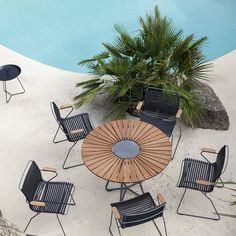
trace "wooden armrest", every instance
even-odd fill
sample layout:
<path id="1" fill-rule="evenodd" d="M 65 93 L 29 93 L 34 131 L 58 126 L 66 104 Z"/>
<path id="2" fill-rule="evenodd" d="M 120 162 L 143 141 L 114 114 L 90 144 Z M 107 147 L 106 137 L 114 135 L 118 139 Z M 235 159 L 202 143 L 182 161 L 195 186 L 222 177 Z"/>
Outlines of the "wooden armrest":
<path id="1" fill-rule="evenodd" d="M 179 109 L 176 114 L 176 118 L 180 118 L 182 113 L 182 109 Z"/>
<path id="2" fill-rule="evenodd" d="M 157 193 L 157 200 L 158 198 L 161 204 L 166 203 L 166 201 L 164 197 L 161 193 Z"/>
<path id="3" fill-rule="evenodd" d="M 63 105 L 62 106 L 61 104 L 60 109 L 64 109 L 72 107 L 72 105 L 70 104 L 65 104 Z"/>
<path id="4" fill-rule="evenodd" d="M 43 166 L 42 171 L 55 172 L 57 172 L 57 169 L 55 168 L 48 167 L 44 167 Z"/>
<path id="5" fill-rule="evenodd" d="M 214 185 L 214 183 L 204 180 L 197 179 L 196 182 L 197 184 L 209 186 L 210 185 Z"/>
<path id="6" fill-rule="evenodd" d="M 202 152 L 215 153 L 217 153 L 215 149 L 206 148 L 202 148 Z"/>
<path id="7" fill-rule="evenodd" d="M 116 219 L 120 219 L 120 214 L 117 209 L 116 207 L 112 207 L 112 211 Z"/>
<path id="8" fill-rule="evenodd" d="M 141 109 L 143 105 L 144 101 L 140 101 L 137 105 L 136 108 L 137 110 L 141 110 Z"/>
<path id="9" fill-rule="evenodd" d="M 75 134 L 79 133 L 84 132 L 84 129 L 78 129 L 70 131 L 71 134 Z"/>
<path id="10" fill-rule="evenodd" d="M 44 202 L 36 201 L 32 201 L 31 200 L 30 205 L 37 206 L 44 206 L 47 204 Z"/>

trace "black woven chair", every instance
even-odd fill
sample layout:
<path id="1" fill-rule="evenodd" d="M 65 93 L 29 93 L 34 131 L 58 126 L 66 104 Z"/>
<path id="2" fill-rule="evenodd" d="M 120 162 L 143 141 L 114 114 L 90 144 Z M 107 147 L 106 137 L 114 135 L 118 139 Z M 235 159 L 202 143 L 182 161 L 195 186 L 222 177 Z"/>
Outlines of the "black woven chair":
<path id="1" fill-rule="evenodd" d="M 63 169 L 67 169 L 79 166 L 84 165 L 84 163 L 80 163 L 75 165 L 67 166 L 66 165 L 67 160 L 70 153 L 70 152 L 77 143 L 79 141 L 83 139 L 94 129 L 89 116 L 88 113 L 83 113 L 71 116 L 68 116 L 71 112 L 64 118 L 61 117 L 60 111 L 56 104 L 53 102 L 51 102 L 51 109 L 54 116 L 59 126 L 59 127 L 65 135 L 68 141 L 73 143 L 73 144 L 68 151 L 62 167 Z M 59 131 L 57 131 L 54 137 L 54 142 L 56 136 L 58 132 Z M 61 142 L 65 140 L 63 140 L 58 141 Z"/>
<path id="2" fill-rule="evenodd" d="M 26 231 L 33 218 L 37 217 L 41 213 L 51 213 L 56 214 L 59 223 L 64 235 L 66 235 L 62 225 L 59 218 L 59 214 L 63 215 L 67 213 L 69 205 L 75 205 L 75 202 L 73 198 L 74 186 L 72 183 L 51 181 L 53 179 L 57 176 L 56 169 L 47 167 L 40 170 L 35 161 L 29 161 L 25 169 L 20 182 L 19 187 L 23 194 L 25 195 L 27 203 L 29 204 L 30 209 L 37 213 L 32 217 L 31 217 L 24 230 L 24 232 Z M 50 179 L 46 181 L 42 178 L 41 171 L 51 172 L 55 175 Z"/>
<path id="3" fill-rule="evenodd" d="M 173 143 L 173 131 L 176 125 L 177 118 L 179 118 L 181 114 L 181 110 L 179 109 L 180 101 L 180 95 L 174 91 L 167 90 L 150 87 L 147 87 L 145 94 L 145 98 L 143 102 L 139 102 L 136 108 L 140 116 L 140 120 L 153 125 L 157 127 L 170 138 L 172 145 Z M 179 135 L 175 147 L 172 157 L 172 160 L 174 157 L 181 138 L 181 127 L 179 124 Z M 144 108 L 141 110 L 142 106 Z"/>
<path id="4" fill-rule="evenodd" d="M 125 228 L 134 226 L 145 223 L 152 220 L 156 228 L 160 235 L 162 235 L 159 229 L 154 220 L 157 218 L 162 217 L 164 225 L 165 230 L 165 234 L 167 235 L 167 231 L 164 217 L 163 212 L 165 208 L 166 202 L 162 195 L 159 192 L 157 195 L 158 203 L 160 204 L 156 205 L 156 204 L 150 194 L 151 193 L 145 193 L 137 197 L 124 201 L 110 204 L 112 208 L 109 229 L 110 234 L 113 235 L 111 230 L 113 218 L 114 215 L 119 234 L 121 236 L 120 228 L 125 229 Z"/>
<path id="5" fill-rule="evenodd" d="M 225 170 L 227 166 L 229 153 L 228 146 L 224 145 L 218 153 L 213 149 L 209 149 L 203 148 L 201 154 L 206 161 L 197 160 L 195 159 L 191 159 L 187 158 L 183 160 L 181 168 L 181 172 L 177 186 L 185 189 L 177 209 L 177 213 L 181 215 L 191 216 L 200 218 L 216 220 L 221 219 L 211 199 L 207 195 L 207 193 L 214 191 L 214 187 L 222 187 L 223 185 L 222 181 L 220 177 Z M 217 217 L 211 218 L 213 217 L 208 217 L 189 214 L 183 213 L 179 211 L 179 210 L 187 189 L 190 189 L 200 191 L 211 203 L 215 211 Z M 212 163 L 206 158 L 205 153 L 209 153 L 217 155 L 216 161 Z M 218 183 L 220 180 L 222 184 L 218 185 Z"/>

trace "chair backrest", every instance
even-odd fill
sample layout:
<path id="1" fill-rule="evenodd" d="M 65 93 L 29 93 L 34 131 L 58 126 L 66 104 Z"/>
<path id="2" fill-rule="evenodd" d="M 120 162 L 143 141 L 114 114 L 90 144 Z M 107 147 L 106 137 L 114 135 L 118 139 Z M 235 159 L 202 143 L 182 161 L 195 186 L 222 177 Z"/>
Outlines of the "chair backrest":
<path id="1" fill-rule="evenodd" d="M 23 173 L 19 186 L 20 189 L 25 196 L 28 202 L 32 201 L 37 188 L 40 182 L 43 181 L 40 169 L 39 168 L 35 162 L 36 161 L 29 161 Z"/>
<path id="2" fill-rule="evenodd" d="M 175 116 L 179 108 L 180 99 L 180 95 L 177 92 L 168 90 L 161 89 L 150 87 L 148 87 L 145 92 L 144 109 L 151 112 L 156 112 L 167 115 L 171 116 Z"/>
<path id="3" fill-rule="evenodd" d="M 215 164 L 214 177 L 214 181 L 216 181 L 224 171 L 226 167 L 227 165 L 229 153 L 228 146 L 224 145 L 220 150 L 217 155 L 216 161 Z M 225 165 L 225 168 L 224 167 Z"/>
<path id="4" fill-rule="evenodd" d="M 59 109 L 55 103 L 53 102 L 50 103 L 50 104 L 53 115 L 59 125 L 61 124 L 62 120 L 61 115 Z"/>
<path id="5" fill-rule="evenodd" d="M 142 213 L 136 214 L 128 214 L 124 216 L 124 221 L 120 222 L 122 228 L 125 228 L 141 224 L 155 219 L 163 216 L 163 212 L 165 208 L 166 203 L 161 204 L 147 211 L 143 211 Z"/>

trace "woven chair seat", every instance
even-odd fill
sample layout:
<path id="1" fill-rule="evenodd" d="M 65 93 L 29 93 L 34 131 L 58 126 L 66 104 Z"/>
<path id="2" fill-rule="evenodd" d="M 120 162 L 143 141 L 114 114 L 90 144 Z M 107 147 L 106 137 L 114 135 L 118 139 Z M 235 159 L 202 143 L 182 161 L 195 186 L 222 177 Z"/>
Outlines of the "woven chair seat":
<path id="1" fill-rule="evenodd" d="M 150 194 L 151 193 L 145 193 L 135 198 L 128 200 L 111 204 L 112 207 L 116 207 L 120 215 L 120 217 L 119 222 L 122 228 L 124 228 L 136 225 L 147 222 L 163 215 L 163 211 L 165 207 L 165 203 L 157 206 L 154 201 Z"/>
<path id="2" fill-rule="evenodd" d="M 143 111 L 143 113 L 140 120 L 144 122 L 148 123 L 154 126 L 159 128 L 161 131 L 169 137 L 171 137 L 172 134 L 176 124 L 176 117 L 170 116 L 172 117 L 169 117 L 159 113 L 154 113 L 146 111 Z"/>
<path id="3" fill-rule="evenodd" d="M 62 125 L 65 130 L 66 133 L 69 141 L 74 142 L 85 138 L 88 133 L 93 130 L 93 128 L 89 119 L 89 117 L 88 113 L 83 113 L 76 115 L 72 116 L 62 119 Z M 85 131 L 75 134 L 71 134 L 70 131 L 76 130 L 78 129 L 82 129 Z"/>
<path id="4" fill-rule="evenodd" d="M 65 214 L 72 191 L 74 187 L 75 186 L 71 183 L 65 182 L 53 182 L 41 181 L 38 186 L 35 192 L 35 194 L 33 198 L 33 201 L 41 201 L 46 203 L 46 205 L 44 206 L 34 206 L 30 205 L 31 209 L 36 212 L 49 213 Z"/>
<path id="5" fill-rule="evenodd" d="M 209 192 L 213 191 L 214 186 L 210 185 L 211 186 L 198 184 L 197 185 L 196 180 L 203 180 L 207 181 L 212 182 L 214 181 L 214 177 L 215 165 L 211 163 L 203 161 L 192 159 L 185 158 L 183 162 L 184 162 L 183 170 L 181 178 L 178 186 L 180 187 L 194 189 L 194 190 L 198 190 L 204 192 Z"/>

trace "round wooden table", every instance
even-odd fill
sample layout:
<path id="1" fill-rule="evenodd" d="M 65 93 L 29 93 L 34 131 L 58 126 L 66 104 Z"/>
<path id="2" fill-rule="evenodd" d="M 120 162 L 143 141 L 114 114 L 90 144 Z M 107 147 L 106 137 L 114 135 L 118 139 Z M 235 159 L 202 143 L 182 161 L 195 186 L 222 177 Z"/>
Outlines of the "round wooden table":
<path id="1" fill-rule="evenodd" d="M 170 161 L 172 152 L 171 145 L 168 137 L 161 131 L 157 128 L 147 123 L 136 120 L 116 120 L 100 125 L 89 133 L 84 140 L 82 146 L 82 159 L 89 170 L 96 175 L 108 181 L 124 184 L 131 183 L 138 183 L 151 178 L 163 171 Z"/>

